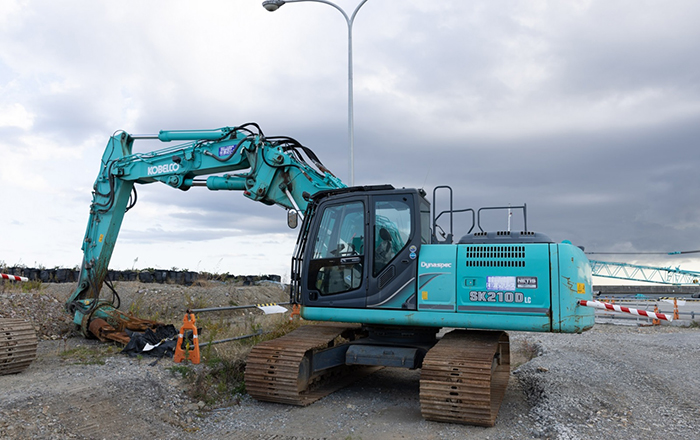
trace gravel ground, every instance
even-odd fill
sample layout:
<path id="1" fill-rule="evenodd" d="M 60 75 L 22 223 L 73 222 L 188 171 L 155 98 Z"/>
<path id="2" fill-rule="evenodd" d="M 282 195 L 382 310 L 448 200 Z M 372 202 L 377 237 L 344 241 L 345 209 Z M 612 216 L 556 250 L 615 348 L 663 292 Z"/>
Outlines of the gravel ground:
<path id="1" fill-rule="evenodd" d="M 597 325 L 593 330 L 579 335 L 539 335 L 535 338 L 540 355 L 513 372 L 523 385 L 532 408 L 529 415 L 535 424 L 534 435 L 550 438 L 567 439 L 587 438 L 640 439 L 664 437 L 672 439 L 697 439 L 700 435 L 700 377 L 697 373 L 700 362 L 700 332 L 697 328 L 659 327 L 640 327 Z"/>
<path id="2" fill-rule="evenodd" d="M 72 287 L 47 285 L 39 292 L 28 293 L 0 290 L 0 317 L 21 317 L 33 322 L 41 338 L 37 359 L 24 373 L 0 377 L 0 438 L 20 439 L 175 438 L 208 439 L 225 438 L 295 440 L 306 439 L 520 439 L 537 438 L 560 439 L 649 439 L 663 436 L 672 439 L 696 439 L 700 434 L 700 378 L 696 373 L 700 360 L 700 329 L 673 326 L 643 327 L 600 325 L 581 335 L 511 333 L 513 371 L 495 428 L 486 428 L 430 422 L 421 419 L 418 393 L 420 371 L 384 369 L 305 408 L 258 402 L 244 395 L 230 407 L 218 408 L 188 399 L 182 378 L 172 373 L 173 362 L 165 359 L 154 364 L 150 358 L 131 358 L 118 354 L 118 348 L 73 336 L 70 323 L 62 314 L 62 304 Z M 178 316 L 186 302 L 207 305 L 242 304 L 286 300 L 279 288 L 248 288 L 215 284 L 193 287 L 123 283 L 120 287 L 124 307 L 166 315 Z M 78 355 L 83 351 L 100 352 L 102 363 L 88 363 Z"/>

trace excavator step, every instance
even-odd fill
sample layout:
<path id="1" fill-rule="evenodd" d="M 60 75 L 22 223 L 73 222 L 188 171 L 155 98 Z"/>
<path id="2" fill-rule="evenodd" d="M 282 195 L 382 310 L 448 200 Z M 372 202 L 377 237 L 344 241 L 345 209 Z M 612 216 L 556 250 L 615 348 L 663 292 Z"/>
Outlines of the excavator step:
<path id="1" fill-rule="evenodd" d="M 510 362 L 509 341 L 507 333 L 500 331 L 477 331 L 455 330 L 445 335 L 427 354 L 422 365 L 420 384 L 420 398 L 422 415 L 426 420 L 487 426 L 493 426 L 507 387 L 510 371 Z"/>
<path id="2" fill-rule="evenodd" d="M 0 375 L 18 373 L 26 369 L 36 357 L 37 343 L 38 345 L 36 334 L 34 328 L 30 323 L 17 319 L 3 319 L 0 319 Z"/>

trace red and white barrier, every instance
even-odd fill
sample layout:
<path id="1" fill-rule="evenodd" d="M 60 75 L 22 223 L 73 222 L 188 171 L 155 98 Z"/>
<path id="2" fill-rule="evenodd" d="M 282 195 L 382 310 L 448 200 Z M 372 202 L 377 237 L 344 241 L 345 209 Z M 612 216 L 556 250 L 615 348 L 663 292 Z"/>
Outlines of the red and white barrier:
<path id="1" fill-rule="evenodd" d="M 29 281 L 28 278 L 19 276 L 4 274 L 0 273 L 0 278 L 5 279 L 7 279 L 15 281 Z"/>
<path id="2" fill-rule="evenodd" d="M 590 301 L 583 300 L 579 301 L 579 305 L 590 307 L 602 309 L 607 310 L 611 310 L 619 312 L 629 313 L 634 315 L 643 316 L 653 319 L 672 321 L 673 317 L 660 313 L 649 312 L 642 310 L 635 309 L 602 302 L 598 301 Z"/>

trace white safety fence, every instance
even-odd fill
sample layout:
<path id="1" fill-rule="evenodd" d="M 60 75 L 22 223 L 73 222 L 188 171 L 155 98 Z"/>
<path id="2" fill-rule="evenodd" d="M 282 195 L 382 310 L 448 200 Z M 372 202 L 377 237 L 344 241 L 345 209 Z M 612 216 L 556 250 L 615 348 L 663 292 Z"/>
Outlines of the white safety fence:
<path id="1" fill-rule="evenodd" d="M 678 325 L 688 324 L 693 321 L 700 322 L 700 299 L 692 298 L 653 298 L 647 299 L 625 298 L 606 297 L 600 296 L 597 302 L 607 303 L 615 306 L 638 310 L 642 313 L 636 314 L 621 312 L 617 310 L 613 310 L 609 307 L 601 307 L 596 310 L 596 318 L 598 322 L 605 323 L 616 322 L 631 324 L 636 323 L 640 325 L 651 324 L 659 324 L 665 320 L 658 319 L 648 315 L 656 313 L 670 317 L 672 321 L 677 321 Z"/>
<path id="2" fill-rule="evenodd" d="M 19 276 L 11 275 L 0 273 L 0 279 L 7 279 L 13 281 L 24 281 L 24 282 L 28 281 L 28 278 Z"/>

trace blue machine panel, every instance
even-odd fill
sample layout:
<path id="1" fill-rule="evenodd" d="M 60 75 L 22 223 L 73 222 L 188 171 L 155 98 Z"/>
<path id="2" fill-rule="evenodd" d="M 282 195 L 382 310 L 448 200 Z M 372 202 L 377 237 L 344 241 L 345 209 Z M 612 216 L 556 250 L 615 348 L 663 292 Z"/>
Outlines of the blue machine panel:
<path id="1" fill-rule="evenodd" d="M 578 301 L 592 299 L 592 272 L 590 264 L 583 251 L 567 242 L 552 246 L 552 261 L 559 264 L 553 265 L 552 276 L 555 281 L 553 299 L 553 332 L 579 332 L 589 329 L 594 325 L 595 315 L 594 309 L 578 305 Z"/>
<path id="2" fill-rule="evenodd" d="M 440 312 L 454 312 L 456 308 L 455 286 L 457 269 L 456 264 L 456 255 L 457 247 L 452 245 L 423 245 L 421 249 L 418 273 L 418 310 L 426 310 Z"/>
<path id="3" fill-rule="evenodd" d="M 549 317 L 551 305 L 551 293 L 549 244 L 527 244 L 481 245 L 458 245 L 458 274 L 457 298 L 458 312 L 487 313 L 513 313 L 530 316 Z"/>

